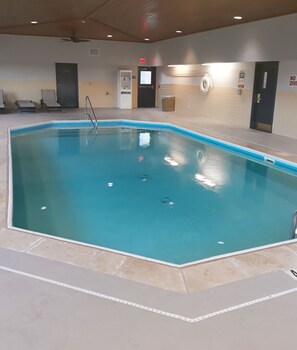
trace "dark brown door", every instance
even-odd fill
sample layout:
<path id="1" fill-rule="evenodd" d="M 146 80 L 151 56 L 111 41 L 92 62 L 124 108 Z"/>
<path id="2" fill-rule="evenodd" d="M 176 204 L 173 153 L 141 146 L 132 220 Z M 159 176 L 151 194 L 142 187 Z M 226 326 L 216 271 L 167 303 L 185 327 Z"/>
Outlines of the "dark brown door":
<path id="1" fill-rule="evenodd" d="M 156 67 L 138 67 L 138 107 L 155 107 L 156 85 Z"/>
<path id="2" fill-rule="evenodd" d="M 250 128 L 268 132 L 272 132 L 272 128 L 274 111 L 276 91 L 277 86 L 278 70 L 279 62 L 260 62 L 256 64 L 255 70 L 254 85 L 252 107 Z"/>
<path id="3" fill-rule="evenodd" d="M 57 99 L 63 108 L 78 108 L 78 73 L 77 64 L 71 63 L 56 63 L 56 73 L 57 95 Z"/>

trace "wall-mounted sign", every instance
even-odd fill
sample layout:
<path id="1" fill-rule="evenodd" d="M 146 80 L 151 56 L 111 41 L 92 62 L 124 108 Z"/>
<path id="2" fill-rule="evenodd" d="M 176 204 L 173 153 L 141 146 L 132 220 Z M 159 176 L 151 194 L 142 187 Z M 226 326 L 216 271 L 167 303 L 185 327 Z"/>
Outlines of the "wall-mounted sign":
<path id="1" fill-rule="evenodd" d="M 238 77 L 238 95 L 241 95 L 243 91 L 244 87 L 244 83 L 245 73 L 244 71 L 240 71 Z"/>
<path id="2" fill-rule="evenodd" d="M 291 75 L 290 78 L 289 85 L 292 86 L 297 86 L 297 76 L 295 75 Z"/>

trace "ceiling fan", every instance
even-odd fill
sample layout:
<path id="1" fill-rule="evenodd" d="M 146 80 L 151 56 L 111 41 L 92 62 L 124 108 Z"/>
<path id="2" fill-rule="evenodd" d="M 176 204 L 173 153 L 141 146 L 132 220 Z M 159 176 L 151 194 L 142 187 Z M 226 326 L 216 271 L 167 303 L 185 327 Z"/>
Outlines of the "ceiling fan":
<path id="1" fill-rule="evenodd" d="M 61 41 L 66 42 L 72 42 L 76 43 L 85 42 L 90 42 L 90 40 L 86 39 L 78 38 L 75 34 L 74 32 L 71 37 L 67 38 L 62 38 Z"/>

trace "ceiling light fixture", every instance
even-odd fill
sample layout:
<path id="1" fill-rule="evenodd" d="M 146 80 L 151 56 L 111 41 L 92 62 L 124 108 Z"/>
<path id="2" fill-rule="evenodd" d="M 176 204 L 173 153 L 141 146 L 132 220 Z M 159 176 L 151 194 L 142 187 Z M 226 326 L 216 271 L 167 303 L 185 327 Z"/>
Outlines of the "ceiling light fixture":
<path id="1" fill-rule="evenodd" d="M 146 41 L 150 41 L 150 39 L 148 38 L 143 39 Z"/>
<path id="2" fill-rule="evenodd" d="M 82 20 L 81 23 L 85 24 L 86 22 L 86 20 Z"/>
<path id="3" fill-rule="evenodd" d="M 38 24 L 38 21 L 33 20 L 32 19 L 31 24 Z"/>
<path id="4" fill-rule="evenodd" d="M 242 16 L 234 16 L 233 18 L 236 20 L 241 20 L 242 18 Z"/>
<path id="5" fill-rule="evenodd" d="M 182 32 L 182 30 L 176 30 L 176 33 L 181 34 Z"/>
<path id="6" fill-rule="evenodd" d="M 107 35 L 108 38 L 112 38 L 113 36 L 110 34 Z"/>

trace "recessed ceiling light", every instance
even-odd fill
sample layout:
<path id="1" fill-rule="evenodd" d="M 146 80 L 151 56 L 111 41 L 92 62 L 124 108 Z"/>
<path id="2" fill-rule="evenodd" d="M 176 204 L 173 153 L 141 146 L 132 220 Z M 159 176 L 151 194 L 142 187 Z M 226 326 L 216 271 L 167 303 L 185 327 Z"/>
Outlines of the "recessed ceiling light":
<path id="1" fill-rule="evenodd" d="M 176 33 L 181 34 L 182 32 L 182 30 L 176 30 Z"/>
<path id="2" fill-rule="evenodd" d="M 237 20 L 241 20 L 242 18 L 242 16 L 234 16 L 233 18 Z"/>
<path id="3" fill-rule="evenodd" d="M 32 19 L 31 24 L 38 24 L 38 22 L 34 20 L 33 21 Z"/>
<path id="4" fill-rule="evenodd" d="M 82 20 L 81 23 L 85 24 L 86 22 L 86 20 Z"/>
<path id="5" fill-rule="evenodd" d="M 143 39 L 146 41 L 150 41 L 150 39 L 148 38 Z"/>
<path id="6" fill-rule="evenodd" d="M 112 38 L 113 36 L 110 34 L 107 35 L 108 38 Z"/>

